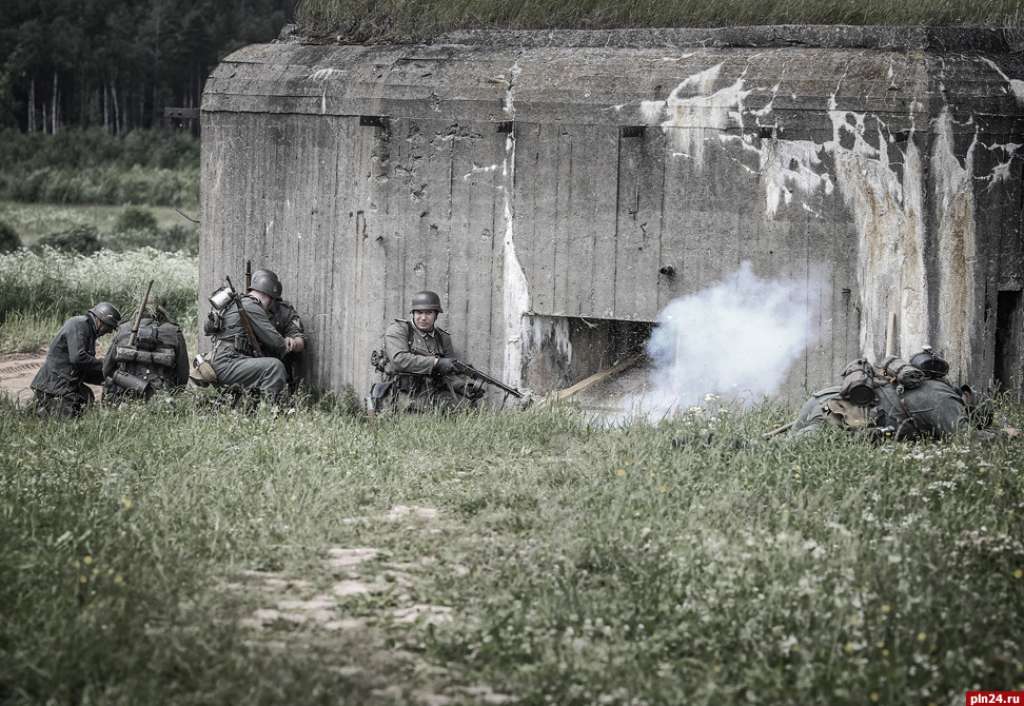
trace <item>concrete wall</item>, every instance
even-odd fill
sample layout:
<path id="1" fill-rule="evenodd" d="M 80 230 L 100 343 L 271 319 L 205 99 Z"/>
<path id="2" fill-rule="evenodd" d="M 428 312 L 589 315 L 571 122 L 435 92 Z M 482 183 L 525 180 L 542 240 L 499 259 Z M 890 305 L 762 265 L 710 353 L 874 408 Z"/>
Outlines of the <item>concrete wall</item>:
<path id="1" fill-rule="evenodd" d="M 366 388 L 370 371 L 367 358 L 389 318 L 403 316 L 410 293 L 425 287 L 439 291 L 448 308 L 444 325 L 468 359 L 516 384 L 559 386 L 566 369 L 584 376 L 587 365 L 556 364 L 533 349 L 558 341 L 561 318 L 651 321 L 673 297 L 701 290 L 749 259 L 760 275 L 795 277 L 807 283 L 797 306 L 813 309 L 816 341 L 785 387 L 792 396 L 826 383 L 854 356 L 882 354 L 888 311 L 900 314 L 899 349 L 907 356 L 926 342 L 947 353 L 957 377 L 984 385 L 996 370 L 997 337 L 1009 368 L 1020 371 L 1020 335 L 997 334 L 998 320 L 1021 326 L 1021 314 L 998 316 L 999 291 L 1019 291 L 1024 282 L 1023 201 L 1024 64 L 991 33 L 779 28 L 741 31 L 658 31 L 461 34 L 429 46 L 307 46 L 295 42 L 248 47 L 228 57 L 211 76 L 204 94 L 201 289 L 213 290 L 225 273 L 239 275 L 246 257 L 280 272 L 287 295 L 309 321 L 311 379 L 322 386 Z M 824 47 L 791 46 L 795 38 Z M 530 372 L 531 360 L 547 367 Z"/>

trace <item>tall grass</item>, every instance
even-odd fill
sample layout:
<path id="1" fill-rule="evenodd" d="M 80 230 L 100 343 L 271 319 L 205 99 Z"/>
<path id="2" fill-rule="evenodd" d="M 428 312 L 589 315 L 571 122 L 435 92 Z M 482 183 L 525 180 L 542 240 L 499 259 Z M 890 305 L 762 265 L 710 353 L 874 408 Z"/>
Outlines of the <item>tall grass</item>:
<path id="1" fill-rule="evenodd" d="M 47 424 L 5 408 L 0 415 L 0 606 L 0 693 L 17 702 L 276 703 L 424 703 L 421 688 L 460 703 L 483 703 L 460 689 L 486 686 L 526 704 L 830 703 L 956 703 L 968 688 L 1023 688 L 1024 662 L 1019 646 L 1024 598 L 1024 449 L 1019 442 L 869 446 L 835 432 L 793 443 L 747 445 L 783 417 L 780 410 L 690 416 L 661 426 L 604 430 L 560 409 L 501 416 L 427 417 L 375 421 L 310 409 L 285 416 L 217 414 L 183 402 L 91 412 L 77 424 Z M 223 586 L 243 569 L 271 570 L 323 593 L 354 569 L 324 568 L 327 547 L 377 547 L 390 565 L 408 573 L 391 590 L 338 603 L 337 618 L 363 618 L 369 626 L 354 636 L 282 621 L 261 632 L 239 625 L 255 608 L 274 606 L 275 595 L 258 586 L 234 595 Z M 451 607 L 450 624 L 397 626 L 391 612 L 414 603 Z M 427 505 L 441 511 L 437 522 L 416 525 L 379 519 L 394 504 Z M 710 428 L 713 441 L 675 448 L 672 437 L 699 438 Z"/>
<path id="2" fill-rule="evenodd" d="M 986 25 L 1020 27 L 1022 16 L 1018 0 L 940 0 L 930 3 L 836 0 L 807 0 L 768 2 L 745 0 L 685 0 L 621 2 L 606 0 L 579 0 L 567 3 L 544 0 L 461 0 L 457 2 L 437 2 L 433 0 L 385 0 L 379 3 L 368 0 L 302 0 L 297 13 L 301 26 L 310 33 L 341 32 L 353 40 L 426 39 L 451 30 L 482 28 L 509 29 L 659 27 L 687 26 L 694 27 L 784 24 L 924 25 Z"/>
<path id="3" fill-rule="evenodd" d="M 0 325 L 15 327 L 15 322 L 7 320 L 14 314 L 46 320 L 53 316 L 59 319 L 82 313 L 98 301 L 111 301 L 125 313 L 136 307 L 149 279 L 156 279 L 153 293 L 175 316 L 186 319 L 195 317 L 198 282 L 198 265 L 195 257 L 181 253 L 166 253 L 147 248 L 119 253 L 104 250 L 90 256 L 63 253 L 46 248 L 39 252 L 22 251 L 0 255 Z"/>

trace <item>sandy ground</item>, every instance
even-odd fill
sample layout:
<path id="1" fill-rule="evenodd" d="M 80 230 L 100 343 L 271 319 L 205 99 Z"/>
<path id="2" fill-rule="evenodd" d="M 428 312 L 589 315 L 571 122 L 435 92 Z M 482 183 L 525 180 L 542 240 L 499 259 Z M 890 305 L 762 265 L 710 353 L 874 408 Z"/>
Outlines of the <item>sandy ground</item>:
<path id="1" fill-rule="evenodd" d="M 19 404 L 26 404 L 32 400 L 33 394 L 30 387 L 34 376 L 45 360 L 45 348 L 35 353 L 20 353 L 0 355 L 0 394 L 7 395 L 17 400 Z M 89 385 L 98 401 L 102 396 L 102 386 Z"/>
<path id="2" fill-rule="evenodd" d="M 0 356 L 0 392 L 16 399 L 21 403 L 25 403 L 33 397 L 30 387 L 33 378 L 45 359 L 45 355 L 41 352 L 27 353 L 9 354 Z"/>

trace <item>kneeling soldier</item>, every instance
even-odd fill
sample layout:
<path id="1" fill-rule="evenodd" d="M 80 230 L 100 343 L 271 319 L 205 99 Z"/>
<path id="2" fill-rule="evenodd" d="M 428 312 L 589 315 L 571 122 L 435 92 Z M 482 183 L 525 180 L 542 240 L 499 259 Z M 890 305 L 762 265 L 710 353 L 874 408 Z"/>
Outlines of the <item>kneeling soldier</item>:
<path id="1" fill-rule="evenodd" d="M 103 362 L 104 390 L 104 401 L 116 402 L 128 397 L 147 399 L 156 391 L 174 392 L 183 388 L 188 383 L 189 367 L 186 344 L 180 328 L 162 306 L 157 306 L 154 314 L 144 310 L 139 317 L 137 333 L 133 322 L 128 321 L 120 324 L 114 336 L 110 349 Z"/>
<path id="2" fill-rule="evenodd" d="M 411 320 L 396 319 L 387 329 L 384 338 L 384 359 L 381 363 L 390 409 L 401 412 L 418 412 L 436 409 L 449 410 L 471 406 L 483 393 L 481 387 L 465 376 L 454 373 L 455 356 L 450 334 L 435 325 L 438 315 L 443 313 L 439 296 L 433 291 L 422 291 L 413 295 L 411 305 Z"/>
<path id="3" fill-rule="evenodd" d="M 294 392 L 302 378 L 301 355 L 305 348 L 306 336 L 300 315 L 288 301 L 282 299 L 283 287 L 275 272 L 268 270 L 258 270 L 252 274 L 252 281 L 268 284 L 266 288 L 273 290 L 273 299 L 268 310 L 269 317 L 274 327 L 284 338 L 286 351 L 282 359 L 288 376 L 289 391 Z"/>
<path id="4" fill-rule="evenodd" d="M 121 313 L 109 302 L 99 302 L 84 315 L 73 317 L 66 321 L 50 344 L 45 362 L 36 375 L 31 385 L 36 397 L 36 412 L 40 417 L 55 416 L 71 417 L 78 416 L 95 398 L 87 384 L 103 384 L 102 362 L 95 355 L 95 344 L 97 338 L 114 330 L 120 322 Z"/>
<path id="5" fill-rule="evenodd" d="M 254 275 L 248 291 L 244 296 L 236 297 L 232 289 L 230 296 L 225 296 L 223 308 L 212 311 L 204 331 L 214 340 L 210 363 L 215 374 L 217 385 L 247 392 L 258 391 L 266 399 L 273 402 L 279 401 L 287 393 L 287 373 L 281 359 L 287 350 L 285 340 L 272 324 L 268 313 L 275 291 L 271 277 Z M 211 298 L 212 302 L 225 290 L 220 290 Z"/>

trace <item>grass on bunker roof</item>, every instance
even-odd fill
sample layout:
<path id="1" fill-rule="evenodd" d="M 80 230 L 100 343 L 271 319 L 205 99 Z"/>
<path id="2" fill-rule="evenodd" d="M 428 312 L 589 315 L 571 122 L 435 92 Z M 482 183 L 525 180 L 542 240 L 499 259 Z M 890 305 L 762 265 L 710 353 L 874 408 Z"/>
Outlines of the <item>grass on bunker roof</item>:
<path id="1" fill-rule="evenodd" d="M 297 11 L 298 24 L 309 34 L 339 34 L 349 41 L 386 41 L 425 40 L 456 29 L 540 29 L 563 28 L 596 29 L 635 27 L 707 27 L 748 25 L 803 24 L 995 26 L 1020 29 L 1024 17 L 1019 0 L 937 0 L 928 3 L 878 0 L 785 0 L 775 2 L 744 0 L 640 0 L 636 2 L 613 2 L 609 0 L 577 0 L 573 2 L 553 2 L 549 0 L 462 0 L 454 2 L 427 0 L 302 0 Z"/>
<path id="2" fill-rule="evenodd" d="M 973 688 L 1024 689 L 1020 636 L 1024 631 L 1024 444 L 1014 440 L 981 447 L 970 441 L 872 446 L 835 432 L 790 443 L 744 444 L 785 419 L 786 410 L 768 406 L 746 413 L 696 412 L 656 427 L 594 428 L 570 409 L 370 421 L 324 405 L 277 417 L 212 410 L 184 399 L 137 408 L 93 410 L 77 423 L 43 423 L 4 404 L 0 414 L 0 701 L 15 703 L 463 703 L 595 704 L 764 703 L 953 703 Z M 1021 423 L 1024 409 L 1010 407 L 1011 421 Z M 676 449 L 673 437 L 696 440 Z"/>

